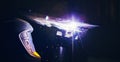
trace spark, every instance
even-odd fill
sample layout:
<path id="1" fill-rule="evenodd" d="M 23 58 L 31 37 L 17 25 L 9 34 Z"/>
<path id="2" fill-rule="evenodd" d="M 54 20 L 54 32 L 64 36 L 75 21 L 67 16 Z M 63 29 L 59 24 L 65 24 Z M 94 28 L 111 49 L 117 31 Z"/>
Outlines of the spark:
<path id="1" fill-rule="evenodd" d="M 79 34 L 77 33 L 85 33 L 88 29 L 98 26 L 96 25 L 89 24 L 87 23 L 81 22 L 76 19 L 72 17 L 72 20 L 71 18 L 69 19 L 65 19 L 55 18 L 51 18 L 47 16 L 44 18 L 34 18 L 35 21 L 41 25 L 43 25 L 44 27 L 44 25 L 48 27 L 56 27 L 57 29 L 65 31 L 65 33 L 64 37 L 70 38 L 74 37 L 74 38 L 76 41 L 79 37 L 78 38 Z M 56 35 L 61 36 L 64 34 L 60 31 L 58 31 L 57 30 Z"/>
<path id="2" fill-rule="evenodd" d="M 63 51 L 63 47 L 61 46 L 60 46 L 60 53 L 61 55 Z"/>
<path id="3" fill-rule="evenodd" d="M 56 35 L 61 36 L 62 36 L 62 32 L 58 31 L 57 31 Z"/>

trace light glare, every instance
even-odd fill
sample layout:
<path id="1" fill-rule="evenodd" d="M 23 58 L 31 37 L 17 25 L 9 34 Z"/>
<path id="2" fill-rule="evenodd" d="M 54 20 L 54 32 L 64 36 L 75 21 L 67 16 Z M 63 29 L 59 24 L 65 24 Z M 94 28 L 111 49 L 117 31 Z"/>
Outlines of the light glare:
<path id="1" fill-rule="evenodd" d="M 57 19 L 52 19 L 47 16 L 45 17 L 47 18 L 35 18 L 34 20 L 38 23 L 42 25 L 46 25 L 48 27 L 52 27 L 52 26 L 57 28 L 61 30 L 64 30 L 65 32 L 65 36 L 63 36 L 68 38 L 72 37 L 77 33 L 84 33 L 85 32 L 90 28 L 96 27 L 96 25 L 93 25 L 81 22 L 77 21 L 75 18 L 71 20 L 67 20 L 61 19 L 60 21 L 56 18 Z M 56 35 L 60 36 L 64 35 L 61 33 L 63 32 L 57 31 Z M 78 37 L 74 38 L 77 39 L 78 39 Z"/>

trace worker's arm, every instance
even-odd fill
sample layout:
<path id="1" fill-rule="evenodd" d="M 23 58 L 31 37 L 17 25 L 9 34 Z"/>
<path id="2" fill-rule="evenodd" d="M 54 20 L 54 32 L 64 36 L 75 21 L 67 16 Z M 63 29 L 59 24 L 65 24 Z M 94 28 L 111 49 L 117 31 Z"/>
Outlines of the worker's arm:
<path id="1" fill-rule="evenodd" d="M 33 45 L 32 36 L 31 34 L 33 30 L 32 26 L 26 21 L 21 19 L 18 19 L 18 21 L 20 21 L 20 23 L 19 23 L 21 27 L 20 29 L 22 29 L 21 32 L 19 33 L 19 38 L 22 44 L 26 50 L 32 56 L 37 58 L 41 58 L 41 56 L 38 54 L 35 49 L 34 44 Z M 20 23 L 21 23 L 21 24 Z"/>

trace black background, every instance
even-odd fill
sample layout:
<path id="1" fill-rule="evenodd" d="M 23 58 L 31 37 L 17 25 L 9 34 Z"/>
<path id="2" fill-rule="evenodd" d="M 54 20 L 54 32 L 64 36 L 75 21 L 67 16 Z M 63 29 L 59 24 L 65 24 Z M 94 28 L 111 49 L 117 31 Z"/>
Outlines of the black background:
<path id="1" fill-rule="evenodd" d="M 0 60 L 4 62 L 8 61 L 9 62 L 35 62 L 39 61 L 38 59 L 26 58 L 24 57 L 23 53 L 26 53 L 27 55 L 26 51 L 24 51 L 23 47 L 22 47 L 20 42 L 17 42 L 18 40 L 16 32 L 15 33 L 14 23 L 12 20 L 12 19 L 17 17 L 19 15 L 17 14 L 24 13 L 35 12 L 39 14 L 43 14 L 48 15 L 59 17 L 63 16 L 65 17 L 69 15 L 74 13 L 87 22 L 93 24 L 98 25 L 100 26 L 96 28 L 88 31 L 88 32 L 82 40 L 83 40 L 85 55 L 86 56 L 85 58 L 91 57 L 98 58 L 102 58 L 110 60 L 113 59 L 117 62 L 120 58 L 120 46 L 119 33 L 120 17 L 119 19 L 120 14 L 119 10 L 120 6 L 119 0 L 71 0 L 67 1 L 63 0 L 26 0 L 5 0 L 0 2 L 0 18 L 1 24 L 0 22 L 1 28 L 0 37 L 1 35 L 0 41 L 1 47 L 0 52 L 1 50 L 1 54 L 0 56 L 2 57 Z M 81 49 L 80 50 L 81 52 Z"/>

